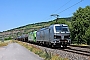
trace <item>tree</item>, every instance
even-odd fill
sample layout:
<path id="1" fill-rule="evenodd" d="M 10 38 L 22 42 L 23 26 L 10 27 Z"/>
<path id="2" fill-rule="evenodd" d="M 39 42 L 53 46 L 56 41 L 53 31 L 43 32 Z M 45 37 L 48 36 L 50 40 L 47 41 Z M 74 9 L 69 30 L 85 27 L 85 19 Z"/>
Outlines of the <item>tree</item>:
<path id="1" fill-rule="evenodd" d="M 72 32 L 71 30 L 72 40 L 73 42 L 76 41 L 76 43 L 80 44 L 85 43 L 87 43 L 86 37 L 87 39 L 85 32 L 86 34 L 86 32 L 90 26 L 89 22 L 90 24 L 90 6 L 86 6 L 85 8 L 81 8 L 81 7 L 74 13 L 72 19 L 72 24 L 71 22 L 72 26 Z M 89 30 L 88 33 L 90 33 Z"/>
<path id="2" fill-rule="evenodd" d="M 90 45 L 90 26 L 85 33 L 85 39 L 87 40 L 87 44 Z"/>

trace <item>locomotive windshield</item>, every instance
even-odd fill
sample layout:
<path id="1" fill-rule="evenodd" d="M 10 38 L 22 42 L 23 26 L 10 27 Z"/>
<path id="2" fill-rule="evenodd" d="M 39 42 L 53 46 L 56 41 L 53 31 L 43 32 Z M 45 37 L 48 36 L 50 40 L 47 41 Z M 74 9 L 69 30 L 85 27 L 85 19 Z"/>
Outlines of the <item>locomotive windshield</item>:
<path id="1" fill-rule="evenodd" d="M 56 32 L 60 32 L 61 30 L 61 26 L 55 26 L 56 30 Z"/>
<path id="2" fill-rule="evenodd" d="M 64 32 L 68 31 L 68 28 L 63 28 L 62 26 L 62 30 L 63 32 L 66 31 Z"/>
<path id="3" fill-rule="evenodd" d="M 66 26 L 55 26 L 56 32 L 64 32 L 68 31 L 68 27 Z"/>

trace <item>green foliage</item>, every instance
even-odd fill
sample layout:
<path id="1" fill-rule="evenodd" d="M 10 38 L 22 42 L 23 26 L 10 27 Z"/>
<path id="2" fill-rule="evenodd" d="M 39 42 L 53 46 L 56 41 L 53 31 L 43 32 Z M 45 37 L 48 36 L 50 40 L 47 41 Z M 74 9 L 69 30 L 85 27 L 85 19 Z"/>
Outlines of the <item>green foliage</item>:
<path id="1" fill-rule="evenodd" d="M 9 37 L 7 38 L 3 39 L 5 40 L 11 40 L 13 38 Z"/>
<path id="2" fill-rule="evenodd" d="M 60 24 L 65 24 L 66 22 L 66 20 L 64 19 L 59 19 L 58 22 Z"/>
<path id="3" fill-rule="evenodd" d="M 72 21 L 71 26 L 72 24 L 71 32 L 72 40 L 74 44 L 75 42 L 79 44 L 81 44 L 85 43 L 83 44 L 87 43 L 87 39 L 85 39 L 89 37 L 88 36 L 89 31 L 87 31 L 90 26 L 89 22 L 90 24 L 90 6 L 86 6 L 85 8 L 81 8 L 81 6 L 73 15 L 75 16 L 72 17 Z M 88 32 L 88 33 L 87 34 L 87 32 Z M 87 36 L 86 37 L 86 35 L 87 35 Z M 89 34 L 89 36 L 90 36 L 90 35 Z"/>
<path id="4" fill-rule="evenodd" d="M 88 46 L 90 43 L 90 26 L 85 33 L 85 38 L 87 41 Z"/>

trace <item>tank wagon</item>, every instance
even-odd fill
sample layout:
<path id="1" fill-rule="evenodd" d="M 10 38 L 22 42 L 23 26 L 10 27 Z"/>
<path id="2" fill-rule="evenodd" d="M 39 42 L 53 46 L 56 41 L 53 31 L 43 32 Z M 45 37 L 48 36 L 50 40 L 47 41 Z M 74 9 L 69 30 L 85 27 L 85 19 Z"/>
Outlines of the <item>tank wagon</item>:
<path id="1" fill-rule="evenodd" d="M 60 46 L 67 47 L 67 44 L 68 46 L 71 42 L 70 36 L 70 32 L 68 26 L 69 25 L 61 24 L 55 24 L 48 27 L 44 28 L 43 28 L 37 31 L 36 34 L 36 42 L 40 43 L 41 44 L 45 44 L 53 47 L 55 46 L 59 46 L 62 47 Z"/>
<path id="2" fill-rule="evenodd" d="M 17 37 L 15 40 L 23 41 L 27 42 L 28 40 L 28 35 L 24 34 L 22 35 Z"/>

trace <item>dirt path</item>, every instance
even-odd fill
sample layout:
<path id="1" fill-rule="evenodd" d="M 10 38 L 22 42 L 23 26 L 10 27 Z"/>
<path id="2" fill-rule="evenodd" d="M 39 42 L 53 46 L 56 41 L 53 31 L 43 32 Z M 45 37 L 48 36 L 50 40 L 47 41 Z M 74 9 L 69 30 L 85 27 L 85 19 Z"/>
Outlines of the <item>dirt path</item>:
<path id="1" fill-rule="evenodd" d="M 11 43 L 7 45 L 8 46 L 2 47 L 0 49 L 0 60 L 43 60 L 43 59 L 31 52 L 22 46 L 16 43 Z"/>

